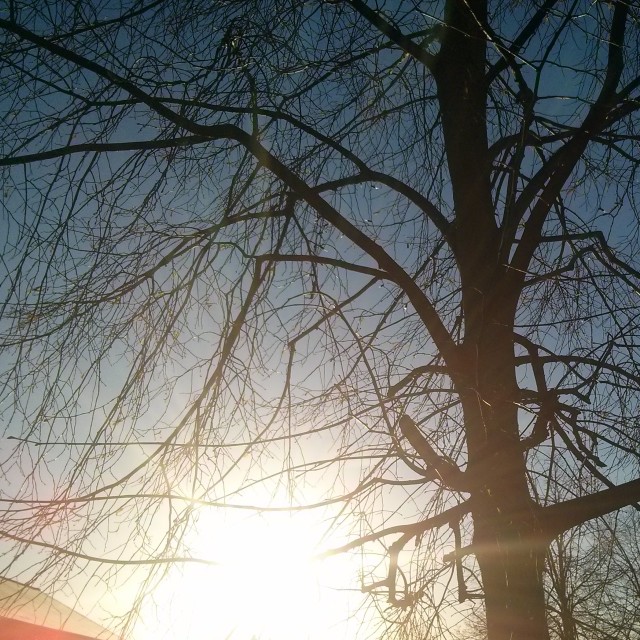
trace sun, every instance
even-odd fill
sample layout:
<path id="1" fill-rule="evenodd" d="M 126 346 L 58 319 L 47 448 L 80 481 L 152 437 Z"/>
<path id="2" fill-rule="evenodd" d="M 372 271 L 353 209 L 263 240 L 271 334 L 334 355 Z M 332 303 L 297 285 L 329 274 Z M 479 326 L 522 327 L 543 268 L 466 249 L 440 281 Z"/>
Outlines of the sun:
<path id="1" fill-rule="evenodd" d="M 307 629 L 316 629 L 321 606 L 321 577 L 313 557 L 315 549 L 314 532 L 307 526 L 294 518 L 262 517 L 246 519 L 243 525 L 228 528 L 221 537 L 221 565 L 218 580 L 222 599 L 230 606 L 228 611 L 236 626 L 236 634 L 242 637 L 256 637 L 265 640 L 291 640 L 304 637 Z"/>
<path id="2" fill-rule="evenodd" d="M 276 513 L 229 516 L 214 514 L 199 519 L 192 544 L 193 554 L 216 561 L 216 566 L 187 566 L 171 575 L 154 594 L 155 610 L 145 612 L 147 632 L 135 636 L 174 640 L 322 640 L 352 637 L 348 622 L 357 606 L 354 599 L 358 568 L 353 558 L 338 557 L 323 561 L 315 559 L 323 529 L 317 519 L 303 513 L 293 514 Z M 349 585 L 355 586 L 351 593 Z"/>

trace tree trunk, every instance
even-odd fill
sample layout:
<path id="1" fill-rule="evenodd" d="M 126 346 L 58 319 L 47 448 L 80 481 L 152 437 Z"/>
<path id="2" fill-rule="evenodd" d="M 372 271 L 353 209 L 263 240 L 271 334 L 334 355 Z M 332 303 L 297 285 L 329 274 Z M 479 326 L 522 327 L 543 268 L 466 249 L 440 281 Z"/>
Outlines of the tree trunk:
<path id="1" fill-rule="evenodd" d="M 518 416 L 519 389 L 516 377 L 513 330 L 520 289 L 510 286 L 511 278 L 502 258 L 502 232 L 497 225 L 490 177 L 491 165 L 487 136 L 486 39 L 487 0 L 447 0 L 440 50 L 433 68 L 441 109 L 445 147 L 456 215 L 456 227 L 452 245 L 460 272 L 464 323 L 464 342 L 455 363 L 451 362 L 451 374 L 463 406 L 474 529 L 474 549 L 480 568 L 484 589 L 489 640 L 549 640 L 542 575 L 547 545 L 538 522 L 539 507 L 530 498 L 524 455 L 520 443 Z"/>
<path id="2" fill-rule="evenodd" d="M 524 453 L 521 446 L 517 404 L 518 385 L 515 377 L 512 316 L 515 305 L 510 304 L 497 287 L 474 300 L 474 296 L 467 296 L 478 306 L 469 310 L 471 337 L 466 349 L 466 390 L 462 393 L 469 455 L 468 470 L 471 481 L 474 527 L 473 547 L 480 567 L 486 606 L 488 640 L 549 640 L 543 581 L 543 571 L 549 541 L 540 521 L 540 507 L 532 499 L 529 490 Z"/>
<path id="3" fill-rule="evenodd" d="M 535 513 L 531 510 L 523 516 L 521 512 L 511 518 L 508 512 L 500 514 L 492 496 L 486 496 L 485 504 L 474 510 L 475 524 L 474 545 L 481 573 L 485 598 L 488 640 L 548 640 L 549 636 L 546 615 L 545 596 L 543 586 L 543 572 L 547 546 L 540 536 L 536 534 L 537 527 Z"/>

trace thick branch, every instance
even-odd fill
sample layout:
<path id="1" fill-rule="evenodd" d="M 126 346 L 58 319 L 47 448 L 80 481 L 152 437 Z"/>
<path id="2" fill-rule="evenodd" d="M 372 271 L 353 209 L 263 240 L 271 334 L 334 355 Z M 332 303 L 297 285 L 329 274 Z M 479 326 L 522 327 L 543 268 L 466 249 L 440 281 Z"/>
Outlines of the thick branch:
<path id="1" fill-rule="evenodd" d="M 609 488 L 599 492 L 546 507 L 542 510 L 540 515 L 545 531 L 553 538 L 571 528 L 582 524 L 592 519 L 603 516 L 626 506 L 632 505 L 640 501 L 640 478 L 623 484 Z"/>
<path id="2" fill-rule="evenodd" d="M 406 534 L 412 537 L 422 535 L 425 531 L 448 525 L 452 520 L 461 518 L 471 511 L 471 502 L 468 500 L 438 514 L 424 520 L 414 523 L 406 525 L 398 525 L 391 527 L 363 536 L 344 545 L 326 551 L 318 555 L 318 559 L 334 556 L 363 546 L 369 542 L 375 541 L 390 535 L 399 534 Z"/>
<path id="3" fill-rule="evenodd" d="M 386 396 L 391 398 L 397 395 L 399 391 L 423 375 L 432 374 L 443 375 L 447 375 L 449 371 L 448 367 L 443 365 L 427 364 L 416 368 L 395 384 L 390 386 Z"/>
<path id="4" fill-rule="evenodd" d="M 372 593 L 376 588 L 385 587 L 388 591 L 388 602 L 393 606 L 403 608 L 410 606 L 422 597 L 422 592 L 412 593 L 408 592 L 405 586 L 404 597 L 398 598 L 396 585 L 398 570 L 398 561 L 400 553 L 413 536 L 405 533 L 389 547 L 389 565 L 386 578 L 362 587 L 362 593 Z"/>
<path id="5" fill-rule="evenodd" d="M 399 426 L 402 433 L 407 439 L 415 450 L 429 467 L 434 469 L 444 485 L 451 489 L 459 491 L 469 491 L 469 482 L 465 473 L 451 460 L 439 455 L 431 446 L 419 429 L 417 425 L 410 417 L 405 414 L 399 420 Z"/>
<path id="6" fill-rule="evenodd" d="M 626 506 L 633 505 L 640 500 L 640 478 L 635 480 L 592 494 L 539 509 L 536 516 L 540 529 L 531 541 L 537 544 L 548 544 L 556 537 L 571 528 L 582 524 L 592 519 L 606 515 Z M 455 560 L 479 552 L 477 544 L 471 544 L 447 554 L 443 557 L 444 562 L 451 562 Z M 518 517 L 518 513 L 510 513 L 503 516 L 512 519 Z M 525 539 L 516 544 L 529 544 Z"/>
<path id="7" fill-rule="evenodd" d="M 0 166 L 7 166 L 22 165 L 70 155 L 80 153 L 93 153 L 135 151 L 142 151 L 190 146 L 209 142 L 209 138 L 198 135 L 174 138 L 140 141 L 136 142 L 132 141 L 117 143 L 111 143 L 93 142 L 66 146 L 39 152 L 17 156 L 0 158 Z"/>
<path id="8" fill-rule="evenodd" d="M 599 95 L 591 107 L 582 125 L 574 137 L 548 159 L 544 165 L 523 191 L 516 204 L 513 229 L 522 218 L 538 193 L 540 193 L 527 221 L 520 241 L 511 262 L 511 275 L 517 283 L 523 283 L 530 262 L 542 238 L 542 231 L 552 205 L 580 159 L 589 142 L 605 128 L 613 123 L 609 116 L 616 105 L 615 91 L 621 75 L 623 66 L 622 48 L 624 43 L 624 33 L 629 6 L 627 2 L 616 2 L 610 35 L 609 54 L 605 79 Z"/>
<path id="9" fill-rule="evenodd" d="M 319 185 L 315 187 L 318 192 L 366 182 L 376 182 L 384 185 L 395 191 L 417 206 L 439 230 L 445 239 L 451 242 L 451 224 L 437 206 L 421 193 L 406 183 L 386 173 L 370 168 L 361 158 L 335 138 L 322 132 L 289 113 L 278 109 L 260 107 L 252 108 L 238 106 L 220 105 L 204 101 L 192 100 L 188 101 L 171 97 L 162 99 L 165 104 L 188 105 L 218 112 L 250 114 L 255 114 L 286 122 L 336 151 L 346 159 L 353 163 L 359 173 L 352 176 L 344 176 L 339 179 Z"/>
<path id="10" fill-rule="evenodd" d="M 575 370 L 576 365 L 582 365 L 591 366 L 598 370 L 605 370 L 623 377 L 637 385 L 640 386 L 640 376 L 634 374 L 623 367 L 612 362 L 609 362 L 602 358 L 598 358 L 574 354 L 556 354 L 545 348 L 537 345 L 527 338 L 517 333 L 514 333 L 514 340 L 518 343 L 526 347 L 530 354 L 529 356 L 515 356 L 515 362 L 516 366 L 529 364 L 533 365 L 533 360 L 532 351 L 539 348 L 545 351 L 547 355 L 540 356 L 536 356 L 537 363 L 541 366 L 545 364 L 564 364 L 569 368 Z M 557 389 L 555 391 L 557 396 L 561 390 Z"/>
<path id="11" fill-rule="evenodd" d="M 251 135 L 240 129 L 234 127 L 234 139 L 242 144 L 267 168 L 299 196 L 305 200 L 316 212 L 377 262 L 381 269 L 387 272 L 389 278 L 403 290 L 413 305 L 443 357 L 449 364 L 457 362 L 458 357 L 456 345 L 433 305 L 413 278 L 376 242 L 345 218 L 333 207 L 321 197 L 301 178 L 267 150 Z"/>
<path id="12" fill-rule="evenodd" d="M 417 44 L 410 38 L 406 36 L 398 29 L 382 17 L 381 13 L 370 8 L 366 3 L 359 0 L 349 0 L 354 9 L 359 13 L 381 32 L 404 51 L 423 64 L 428 68 L 431 68 L 435 60 L 433 55 L 421 46 Z"/>
<path id="13" fill-rule="evenodd" d="M 386 272 L 371 267 L 363 266 L 348 262 L 343 260 L 320 256 L 296 254 L 277 254 L 267 253 L 256 257 L 256 261 L 260 263 L 267 261 L 276 262 L 307 262 L 317 264 L 323 264 L 351 271 L 373 276 L 379 279 L 390 279 Z"/>
<path id="14" fill-rule="evenodd" d="M 487 84 L 489 84 L 503 71 L 511 66 L 517 67 L 518 62 L 516 61 L 519 53 L 525 44 L 537 33 L 540 26 L 547 17 L 550 11 L 559 0 L 546 0 L 518 35 L 508 47 L 497 47 L 498 50 L 502 57 L 489 70 L 487 77 Z"/>

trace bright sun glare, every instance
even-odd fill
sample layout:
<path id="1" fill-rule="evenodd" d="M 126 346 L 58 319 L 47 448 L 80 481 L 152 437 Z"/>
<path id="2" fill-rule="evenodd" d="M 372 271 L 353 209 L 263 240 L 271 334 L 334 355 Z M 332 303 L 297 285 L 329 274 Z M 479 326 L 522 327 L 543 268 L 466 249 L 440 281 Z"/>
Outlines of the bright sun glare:
<path id="1" fill-rule="evenodd" d="M 144 611 L 146 632 L 135 637 L 181 640 L 324 640 L 346 637 L 349 632 L 346 622 L 356 605 L 353 597 L 335 589 L 353 584 L 358 572 L 354 560 L 341 556 L 321 562 L 313 559 L 321 530 L 318 524 L 301 514 L 267 514 L 253 517 L 241 516 L 231 521 L 213 516 L 205 521 L 201 518 L 193 545 L 193 554 L 213 559 L 220 564 L 212 567 L 190 565 L 161 585 L 154 596 L 155 608 Z"/>

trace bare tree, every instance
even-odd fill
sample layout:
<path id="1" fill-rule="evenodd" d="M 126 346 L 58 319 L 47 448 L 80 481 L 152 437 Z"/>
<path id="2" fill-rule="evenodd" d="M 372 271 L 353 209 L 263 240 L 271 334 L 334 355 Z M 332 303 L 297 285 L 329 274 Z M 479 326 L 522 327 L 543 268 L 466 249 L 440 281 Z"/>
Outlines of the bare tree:
<path id="1" fill-rule="evenodd" d="M 445 626 L 444 608 L 483 598 L 489 640 L 549 638 L 543 573 L 550 543 L 569 529 L 638 501 L 639 302 L 637 178 L 640 83 L 638 56 L 639 13 L 633 2 L 576 0 L 318 1 L 133 1 L 120 3 L 5 3 L 1 14 L 3 215 L 7 233 L 3 251 L 3 417 L 14 447 L 4 459 L 3 532 L 9 566 L 19 567 L 26 549 L 40 548 L 41 575 L 95 565 L 110 579 L 111 566 L 150 567 L 150 582 L 159 567 L 190 560 L 182 542 L 197 507 L 242 503 L 257 485 L 288 487 L 295 507 L 306 486 L 326 487 L 318 506 L 341 505 L 341 514 L 359 514 L 350 542 L 333 553 L 383 544 L 385 567 L 371 567 L 362 588 L 386 599 L 406 633 Z M 127 543 L 102 534 L 128 525 Z"/>
<path id="2" fill-rule="evenodd" d="M 603 519 L 591 521 L 588 526 L 572 530 L 557 540 L 552 546 L 549 567 L 549 601 L 551 628 L 554 635 L 562 640 L 575 640 L 579 638 L 598 638 L 607 639 L 622 638 L 635 639 L 640 633 L 640 618 L 637 605 L 640 595 L 637 566 L 638 536 L 638 520 L 636 511 L 630 512 L 623 511 Z"/>
<path id="3" fill-rule="evenodd" d="M 640 617 L 637 604 L 640 598 L 638 575 L 638 525 L 637 510 L 622 510 L 603 518 L 594 519 L 559 536 L 552 544 L 547 559 L 545 584 L 550 635 L 552 639 L 564 640 L 593 639 L 612 640 L 625 638 L 630 640 L 638 638 L 640 631 Z M 455 637 L 459 640 L 481 640 L 486 637 L 485 613 L 483 603 L 478 601 L 466 614 Z"/>

